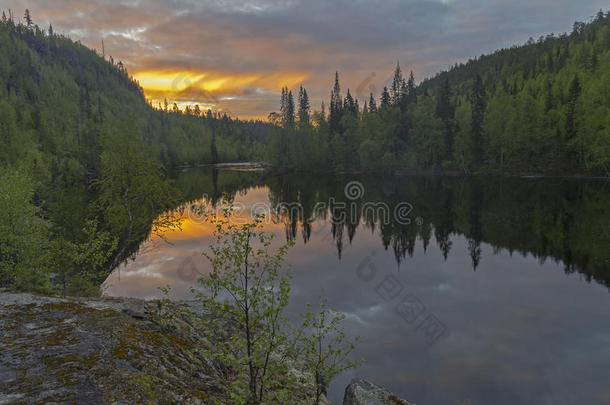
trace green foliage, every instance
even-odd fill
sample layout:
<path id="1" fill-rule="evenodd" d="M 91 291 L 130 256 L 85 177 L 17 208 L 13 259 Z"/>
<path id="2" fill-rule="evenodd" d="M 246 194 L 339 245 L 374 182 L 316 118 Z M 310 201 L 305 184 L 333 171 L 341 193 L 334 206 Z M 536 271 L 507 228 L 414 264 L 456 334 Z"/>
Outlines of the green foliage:
<path id="1" fill-rule="evenodd" d="M 262 218 L 256 218 L 253 223 L 237 224 L 231 215 L 231 206 L 224 210 L 225 217 L 212 216 L 210 220 L 216 229 L 216 241 L 210 248 L 211 252 L 203 254 L 211 261 L 212 269 L 209 277 L 200 279 L 200 283 L 211 295 L 199 294 L 200 301 L 205 309 L 214 314 L 223 314 L 236 323 L 239 331 L 226 339 L 219 351 L 214 353 L 222 363 L 231 367 L 237 373 L 230 389 L 236 403 L 262 403 L 268 401 L 276 402 L 289 393 L 292 383 L 287 362 L 271 358 L 276 356 L 285 357 L 289 354 L 285 347 L 288 341 L 287 322 L 283 312 L 288 302 L 290 290 L 289 274 L 282 271 L 282 262 L 289 245 L 281 246 L 276 254 L 269 253 L 273 235 L 266 234 L 261 229 Z M 220 298 L 227 299 L 223 303 Z M 277 381 L 281 376 L 283 381 Z"/>
<path id="2" fill-rule="evenodd" d="M 39 215 L 39 209 L 32 204 L 33 188 L 31 180 L 21 172 L 0 170 L 0 286 L 3 287 L 41 291 L 48 289 L 48 271 L 45 267 L 44 258 L 48 245 L 48 224 Z"/>
<path id="3" fill-rule="evenodd" d="M 355 347 L 354 343 L 348 342 L 344 331 L 340 328 L 341 322 L 345 319 L 345 315 L 327 307 L 326 300 L 322 300 L 318 311 L 311 311 L 311 305 L 303 316 L 302 328 L 299 333 L 297 341 L 301 342 L 299 357 L 304 360 L 306 368 L 314 375 L 314 381 L 312 397 L 315 405 L 319 405 L 329 383 L 340 373 L 357 367 L 361 363 L 353 361 L 349 357 Z"/>
<path id="4" fill-rule="evenodd" d="M 325 386 L 339 373 L 357 365 L 347 359 L 354 346 L 345 342 L 345 336 L 339 326 L 344 316 L 325 308 L 319 313 L 308 312 L 304 318 L 303 327 L 296 333 L 283 313 L 290 299 L 290 273 L 282 268 L 284 258 L 292 242 L 273 250 L 273 235 L 262 231 L 262 217 L 257 217 L 251 222 L 242 223 L 240 219 L 232 216 L 232 205 L 228 204 L 223 217 L 211 215 L 209 219 L 215 227 L 215 241 L 204 255 L 210 260 L 212 267 L 210 274 L 198 281 L 204 292 L 193 290 L 209 317 L 197 318 L 198 325 L 217 340 L 212 347 L 203 347 L 207 355 L 231 369 L 227 388 L 232 403 L 241 404 L 291 403 L 298 404 L 311 403 L 312 398 L 318 403 Z M 222 318 L 229 325 L 224 332 L 219 329 Z"/>
<path id="5" fill-rule="evenodd" d="M 8 207 L 23 209 L 12 221 L 2 225 L 14 230 L 2 247 L 8 258 L 2 262 L 3 283 L 14 288 L 35 289 L 48 283 L 48 273 L 54 273 L 53 280 L 64 293 L 89 294 L 96 289 L 112 269 L 133 252 L 150 231 L 159 231 L 173 224 L 170 217 L 155 219 L 164 211 L 174 207 L 178 194 L 168 180 L 165 169 L 177 165 L 243 160 L 262 155 L 259 143 L 264 141 L 267 124 L 259 122 L 243 122 L 209 111 L 205 115 L 197 108 L 184 113 L 163 111 L 148 104 L 139 85 L 129 75 L 121 62 L 105 58 L 67 37 L 44 32 L 28 16 L 26 24 L 17 24 L 9 18 L 0 22 L 0 101 L 0 170 L 18 171 L 28 178 L 21 189 L 14 187 L 3 190 Z M 78 252 L 84 250 L 109 249 L 102 255 L 85 261 Z M 27 274 L 40 276 L 38 283 L 18 281 Z M 48 253 L 45 272 L 39 271 L 43 256 L 32 251 Z M 31 246 L 26 246 L 27 234 L 32 236 Z M 45 232 L 34 231 L 44 222 Z M 11 174 L 5 181 L 15 181 Z"/>
<path id="6" fill-rule="evenodd" d="M 390 88 L 384 88 L 380 96 L 379 110 L 372 94 L 362 111 L 354 108 L 358 101 L 352 98 L 348 88 L 346 97 L 342 99 L 338 73 L 331 92 L 330 116 L 314 123 L 314 128 L 285 128 L 281 135 L 284 143 L 295 147 L 276 148 L 277 143 L 270 143 L 268 160 L 280 166 L 319 171 L 331 170 L 340 171 L 441 171 L 492 173 L 533 173 L 610 175 L 609 79 L 610 63 L 610 15 L 600 12 L 590 24 L 578 23 L 571 35 L 549 35 L 521 46 L 502 50 L 456 66 L 416 86 L 412 73 L 406 81 L 398 64 Z M 318 149 L 313 149 L 311 139 L 328 140 Z"/>
<path id="7" fill-rule="evenodd" d="M 111 132 L 104 136 L 104 151 L 101 156 L 101 179 L 95 183 L 100 193 L 98 201 L 106 223 L 120 239 L 121 248 L 112 261 L 110 269 L 115 267 L 126 258 L 126 253 L 147 236 L 151 229 L 155 232 L 160 232 L 175 225 L 169 216 L 160 216 L 160 214 L 173 208 L 177 202 L 176 196 L 177 192 L 165 176 L 163 168 L 158 164 L 150 160 L 145 144 L 138 137 L 137 129 L 133 124 L 125 123 L 121 132 Z"/>
<path id="8" fill-rule="evenodd" d="M 113 237 L 107 232 L 100 232 L 96 221 L 90 219 L 83 229 L 83 240 L 79 242 L 68 241 L 61 237 L 51 241 L 50 251 L 48 255 L 48 266 L 54 271 L 63 295 L 95 296 L 99 294 L 99 287 L 108 274 L 106 265 L 118 247 L 118 237 Z"/>

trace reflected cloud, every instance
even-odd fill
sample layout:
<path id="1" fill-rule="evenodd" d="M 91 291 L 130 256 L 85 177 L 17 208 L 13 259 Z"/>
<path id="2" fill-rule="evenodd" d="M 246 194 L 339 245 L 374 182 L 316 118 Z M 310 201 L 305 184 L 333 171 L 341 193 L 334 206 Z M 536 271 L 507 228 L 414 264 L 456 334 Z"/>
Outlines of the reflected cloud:
<path id="1" fill-rule="evenodd" d="M 414 402 L 430 404 L 474 404 L 557 403 L 560 398 L 572 403 L 604 403 L 610 347 L 610 303 L 608 273 L 593 271 L 598 282 L 588 282 L 581 276 L 607 256 L 606 242 L 589 236 L 598 234 L 599 208 L 608 202 L 608 191 L 597 182 L 505 179 L 498 184 L 451 178 L 426 179 L 396 178 L 387 181 L 363 178 L 364 197 L 395 203 L 408 198 L 427 226 L 392 224 L 371 228 L 366 220 L 332 229 L 329 215 L 313 221 L 310 236 L 301 235 L 303 224 L 298 218 L 291 218 L 265 224 L 265 230 L 275 234 L 277 243 L 290 239 L 297 241 L 286 257 L 293 274 L 291 301 L 287 315 L 296 320 L 309 303 L 315 303 L 320 295 L 328 298 L 328 306 L 346 314 L 346 334 L 362 337 L 354 357 L 367 359 L 360 369 L 340 376 L 329 390 L 332 401 L 340 403 L 345 386 L 351 378 L 369 378 Z M 207 260 L 200 253 L 210 245 L 212 229 L 198 218 L 188 218 L 182 210 L 185 238 L 178 233 L 168 235 L 172 245 L 160 242 L 156 248 L 146 249 L 153 241 L 144 242 L 140 255 L 109 277 L 107 294 L 149 298 L 162 296 L 156 288 L 170 284 L 173 298 L 188 298 L 197 278 L 209 271 Z M 346 181 L 300 175 L 275 177 L 271 173 L 220 170 L 215 174 L 203 168 L 182 173 L 199 186 L 192 193 L 217 190 L 206 202 L 217 201 L 221 191 L 228 191 L 246 208 L 278 201 L 314 201 L 344 196 Z M 407 294 L 414 297 L 447 326 L 449 333 L 432 345 L 418 325 L 395 311 Z M 589 224 L 582 235 L 572 234 L 572 242 L 551 247 L 546 232 L 557 233 L 553 218 L 561 218 L 565 209 L 579 213 L 576 222 Z M 356 271 L 368 255 L 377 272 L 375 279 L 364 278 Z M 476 245 L 481 259 L 473 272 L 472 232 L 478 233 Z M 543 220 L 533 221 L 525 213 L 544 205 Z M 566 267 L 565 259 L 587 258 L 582 267 Z M 356 227 L 350 240 L 337 229 Z M 345 241 L 339 258 L 337 239 Z M 540 260 L 557 254 L 557 260 Z M 481 224 L 473 227 L 468 221 Z"/>

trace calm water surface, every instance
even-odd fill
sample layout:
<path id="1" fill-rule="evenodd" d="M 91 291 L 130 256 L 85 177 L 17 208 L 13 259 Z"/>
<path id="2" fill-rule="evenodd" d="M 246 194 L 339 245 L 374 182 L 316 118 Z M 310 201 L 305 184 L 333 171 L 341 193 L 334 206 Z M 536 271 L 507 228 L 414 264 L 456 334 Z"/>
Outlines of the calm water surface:
<path id="1" fill-rule="evenodd" d="M 113 273 L 106 282 L 106 295 L 148 298 L 160 297 L 158 287 L 170 284 L 174 298 L 186 299 L 197 277 L 210 269 L 201 253 L 210 244 L 212 227 L 187 208 L 193 203 L 216 204 L 223 192 L 230 192 L 244 208 L 280 207 L 279 203 L 298 203 L 302 209 L 283 210 L 264 226 L 280 240 L 293 239 L 297 243 L 286 257 L 294 276 L 290 314 L 294 317 L 319 296 L 327 296 L 330 306 L 347 314 L 347 332 L 362 339 L 355 356 L 366 360 L 363 366 L 338 378 L 329 389 L 333 403 L 341 403 L 343 389 L 352 377 L 365 377 L 418 404 L 610 404 L 610 184 L 597 181 L 545 179 L 486 179 L 288 175 L 266 171 L 194 169 L 176 174 L 176 181 L 185 194 L 182 231 L 166 233 L 167 243 L 154 236 L 142 243 L 136 258 Z M 389 218 L 369 207 L 375 202 L 389 211 Z M 345 185 L 356 180 L 356 193 L 346 195 Z"/>

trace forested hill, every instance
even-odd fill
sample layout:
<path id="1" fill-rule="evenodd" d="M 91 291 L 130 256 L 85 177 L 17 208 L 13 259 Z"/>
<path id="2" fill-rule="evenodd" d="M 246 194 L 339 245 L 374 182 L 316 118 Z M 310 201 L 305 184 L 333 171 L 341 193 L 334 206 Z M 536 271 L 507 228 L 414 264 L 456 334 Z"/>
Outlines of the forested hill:
<path id="1" fill-rule="evenodd" d="M 138 84 L 132 80 L 121 63 L 101 56 L 77 42 L 53 33 L 52 26 L 43 31 L 32 20 L 27 11 L 22 24 L 16 24 L 4 14 L 0 23 L 0 287 L 19 288 L 49 291 L 61 286 L 63 292 L 75 294 L 94 293 L 112 269 L 131 254 L 151 230 L 170 225 L 156 219 L 161 212 L 174 208 L 181 198 L 167 177 L 167 168 L 185 163 L 207 163 L 250 159 L 257 150 L 261 131 L 268 124 L 243 122 L 214 114 L 193 111 L 189 114 L 156 110 L 148 105 Z"/>
<path id="2" fill-rule="evenodd" d="M 63 36 L 55 35 L 50 27 L 44 31 L 34 24 L 16 24 L 6 17 L 0 24 L 0 88 L 0 112 L 4 128 L 1 139 L 3 147 L 0 153 L 0 162 L 12 164 L 37 150 L 43 153 L 61 151 L 88 165 L 95 161 L 97 140 L 103 132 L 119 130 L 125 121 L 136 124 L 137 129 L 155 157 L 166 166 L 185 163 L 209 163 L 213 161 L 231 161 L 249 159 L 256 142 L 253 134 L 262 124 L 237 122 L 228 117 L 201 111 L 187 115 L 175 111 L 167 113 L 153 109 L 148 105 L 138 84 L 132 80 L 121 62 L 116 63 L 109 57 L 104 58 L 92 50 Z M 213 137 L 216 144 L 216 157 L 212 152 Z M 87 150 L 88 156 L 82 156 L 83 150 Z"/>
<path id="3" fill-rule="evenodd" d="M 610 15 L 600 11 L 590 23 L 576 22 L 570 34 L 550 35 L 461 64 L 424 81 L 418 87 L 413 76 L 405 77 L 398 65 L 392 83 L 379 94 L 372 94 L 364 100 L 355 100 L 349 89 L 342 91 L 338 75 L 332 88 L 328 114 L 315 113 L 310 117 L 306 92 L 300 91 L 298 100 L 294 103 L 291 90 L 286 89 L 280 114 L 276 118 L 285 129 L 273 134 L 270 140 L 270 159 L 281 165 L 291 164 L 310 169 L 329 168 L 341 171 L 366 170 L 412 170 L 523 174 L 563 174 L 610 175 Z"/>
<path id="4" fill-rule="evenodd" d="M 419 85 L 420 93 L 431 92 L 438 96 L 443 94 L 444 83 L 448 82 L 458 110 L 455 117 L 462 132 L 467 132 L 473 108 L 479 101 L 484 110 L 480 139 L 483 148 L 479 157 L 488 167 L 524 169 L 536 172 L 548 171 L 610 175 L 610 15 L 600 11 L 590 23 L 575 22 L 571 33 L 558 35 L 550 34 L 536 39 L 530 38 L 526 44 L 498 51 L 457 66 Z M 480 84 L 482 100 L 477 100 L 476 93 Z M 451 111 L 440 111 L 441 120 Z"/>

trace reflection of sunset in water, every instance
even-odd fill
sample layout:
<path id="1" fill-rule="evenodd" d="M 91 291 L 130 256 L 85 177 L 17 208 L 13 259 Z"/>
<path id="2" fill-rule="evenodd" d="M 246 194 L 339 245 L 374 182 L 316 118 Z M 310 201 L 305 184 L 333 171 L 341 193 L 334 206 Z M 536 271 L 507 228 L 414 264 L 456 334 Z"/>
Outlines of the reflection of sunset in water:
<path id="1" fill-rule="evenodd" d="M 137 297 L 146 299 L 157 298 L 162 295 L 158 289 L 167 285 L 172 286 L 172 296 L 179 298 L 187 298 L 191 287 L 195 287 L 197 278 L 209 271 L 209 262 L 202 254 L 209 246 L 213 239 L 214 226 L 195 208 L 203 205 L 219 217 L 223 217 L 223 207 L 220 203 L 213 209 L 205 198 L 186 205 L 173 214 L 173 218 L 179 220 L 179 229 L 172 229 L 165 231 L 161 235 L 153 234 L 140 247 L 135 259 L 122 265 L 110 275 L 106 281 L 104 291 L 105 295 Z M 257 187 L 237 195 L 234 202 L 235 208 L 233 219 L 234 223 L 246 223 L 252 219 L 252 211 L 262 205 L 269 206 L 269 190 L 265 187 Z M 264 218 L 264 230 L 276 235 L 276 244 L 283 242 L 284 224 L 271 218 Z"/>
<path id="2" fill-rule="evenodd" d="M 563 262 L 556 260 L 541 260 L 537 255 L 499 247 L 483 237 L 478 245 L 482 259 L 473 271 L 472 240 L 452 223 L 442 234 L 444 202 L 463 185 L 449 179 L 436 193 L 426 194 L 430 189 L 423 179 L 391 179 L 364 183 L 371 202 L 386 196 L 379 190 L 405 190 L 401 201 L 409 201 L 430 226 L 425 229 L 414 221 L 409 225 L 366 226 L 364 220 L 350 237 L 348 226 L 332 228 L 329 217 L 311 223 L 311 234 L 305 244 L 300 221 L 297 227 L 295 245 L 286 256 L 286 265 L 292 269 L 291 297 L 287 315 L 293 320 L 320 296 L 326 297 L 330 307 L 346 313 L 346 334 L 361 337 L 355 356 L 367 361 L 356 371 L 339 376 L 328 390 L 332 401 L 341 404 L 344 389 L 351 378 L 372 378 L 378 383 L 421 403 L 440 405 L 473 394 L 477 404 L 543 403 L 549 389 L 564 399 L 580 391 L 584 399 L 573 403 L 600 403 L 589 399 L 607 386 L 607 376 L 610 303 L 607 287 L 595 282 L 589 282 L 579 273 L 565 273 Z M 167 242 L 156 236 L 143 243 L 135 259 L 114 272 L 107 280 L 106 295 L 146 298 L 161 297 L 159 287 L 170 285 L 172 298 L 188 299 L 197 279 L 209 271 L 209 262 L 202 254 L 213 240 L 213 227 L 196 214 L 185 209 L 180 212 L 183 230 L 166 232 Z M 201 168 L 190 181 L 204 180 L 190 198 L 202 197 L 203 190 L 229 191 L 236 194 L 237 217 L 246 220 L 251 208 L 277 200 L 321 202 L 343 193 L 345 183 L 339 183 L 336 193 L 325 193 L 321 179 L 311 179 L 312 186 L 306 188 L 308 178 L 300 174 L 282 183 L 275 183 L 273 178 L 264 180 L 268 187 L 248 187 L 263 181 L 247 182 L 244 174 L 220 169 L 216 177 Z M 492 185 L 481 189 L 485 200 L 508 199 L 510 205 L 522 207 L 514 221 L 494 222 L 498 216 L 491 202 L 480 218 L 487 237 L 514 233 L 514 229 L 529 229 L 528 217 L 520 214 L 532 206 L 512 198 L 535 198 L 537 189 L 517 184 L 507 196 L 497 196 Z M 448 334 L 431 345 L 417 321 L 409 320 L 408 302 L 418 302 L 426 316 L 432 316 L 446 326 Z M 266 220 L 263 229 L 276 235 L 276 245 L 286 242 L 287 220 L 273 222 Z M 464 209 L 464 198 L 454 198 L 451 213 L 457 216 L 466 212 L 464 222 L 479 217 Z M 522 395 L 500 403 L 490 387 L 501 387 Z M 574 211 L 587 212 L 584 205 L 574 205 Z M 573 371 L 566 372 L 565 361 L 569 361 Z M 397 262 L 397 253 L 404 252 L 401 261 Z M 580 388 L 589 386 L 591 395 Z"/>

